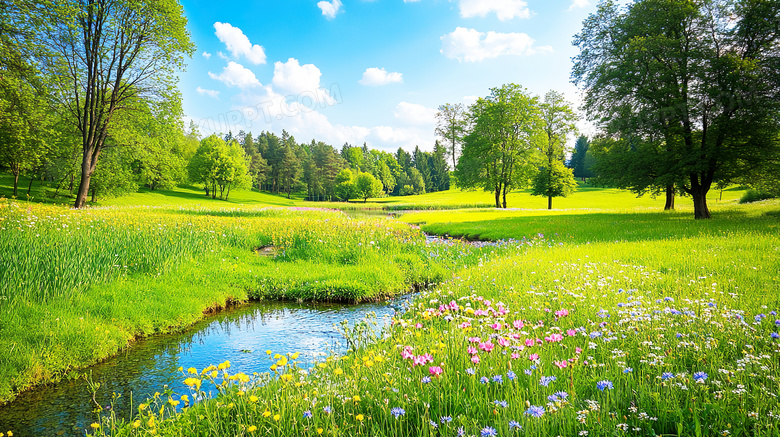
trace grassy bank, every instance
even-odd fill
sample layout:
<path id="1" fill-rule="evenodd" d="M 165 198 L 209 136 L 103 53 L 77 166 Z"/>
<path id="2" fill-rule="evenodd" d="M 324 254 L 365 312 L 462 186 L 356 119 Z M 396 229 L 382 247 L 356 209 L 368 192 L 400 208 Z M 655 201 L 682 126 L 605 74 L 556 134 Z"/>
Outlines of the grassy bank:
<path id="1" fill-rule="evenodd" d="M 696 222 L 687 214 L 646 213 L 559 215 L 532 214 L 477 221 L 469 212 L 432 215 L 425 220 L 434 227 L 435 218 L 449 226 L 483 226 L 495 237 L 518 237 L 511 251 L 459 272 L 454 279 L 418 297 L 412 310 L 396 320 L 383 339 L 346 356 L 330 356 L 308 374 L 297 371 L 294 351 L 272 351 L 267 372 L 253 377 L 231 374 L 228 364 L 182 374 L 183 385 L 140 406 L 138 419 L 125 425 L 106 420 L 96 424 L 95 435 L 121 427 L 120 435 L 250 436 L 255 435 L 574 435 L 583 436 L 622 435 L 780 435 L 777 395 L 780 390 L 780 302 L 778 295 L 780 203 L 771 203 L 718 210 L 714 221 Z M 200 387 L 216 383 L 223 394 L 216 399 L 190 404 Z"/>
<path id="2" fill-rule="evenodd" d="M 420 232 L 404 224 L 386 220 L 353 220 L 338 211 L 266 208 L 140 207 L 109 207 L 77 211 L 60 207 L 2 202 L 0 212 L 0 357 L 0 400 L 6 400 L 32 385 L 54 380 L 115 353 L 137 337 L 179 329 L 189 325 L 228 302 L 252 299 L 284 299 L 352 302 L 374 300 L 408 291 L 415 284 L 435 283 L 451 276 L 452 268 L 478 263 L 483 255 L 479 250 L 460 251 L 447 247 L 429 251 Z"/>

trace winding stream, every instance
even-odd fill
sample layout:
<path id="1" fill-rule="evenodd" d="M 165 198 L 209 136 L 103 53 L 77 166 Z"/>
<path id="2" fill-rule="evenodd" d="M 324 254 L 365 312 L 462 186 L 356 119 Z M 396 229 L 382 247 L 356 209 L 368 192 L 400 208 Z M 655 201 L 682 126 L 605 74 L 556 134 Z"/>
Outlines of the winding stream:
<path id="1" fill-rule="evenodd" d="M 270 361 L 265 351 L 270 349 L 275 353 L 300 352 L 299 362 L 303 368 L 307 368 L 324 353 L 346 351 L 346 342 L 333 326 L 347 320 L 352 324 L 363 319 L 368 312 L 375 312 L 380 326 L 388 324 L 395 309 L 402 305 L 402 299 L 389 303 L 350 305 L 258 302 L 227 310 L 197 324 L 180 334 L 158 336 L 138 342 L 116 356 L 86 370 L 92 374 L 92 379 L 102 385 L 95 399 L 104 406 L 110 404 L 112 393 L 122 394 L 115 406 L 118 417 L 128 418 L 132 416 L 130 401 L 132 395 L 134 408 L 148 397 L 169 387 L 181 393 L 186 392 L 182 374 L 176 369 L 194 367 L 198 369 L 227 360 L 231 362 L 231 373 L 244 372 L 248 374 L 267 371 Z M 87 427 L 94 421 L 92 394 L 85 379 L 79 378 L 25 392 L 12 402 L 0 408 L 0 432 L 12 430 L 15 437 L 52 436 L 83 436 Z"/>

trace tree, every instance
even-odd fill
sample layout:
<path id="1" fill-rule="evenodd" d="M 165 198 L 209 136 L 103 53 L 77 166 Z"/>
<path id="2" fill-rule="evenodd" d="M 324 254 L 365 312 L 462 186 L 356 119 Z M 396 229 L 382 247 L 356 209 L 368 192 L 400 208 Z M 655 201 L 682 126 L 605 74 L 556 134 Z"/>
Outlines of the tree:
<path id="1" fill-rule="evenodd" d="M 576 131 L 576 116 L 562 94 L 555 91 L 549 91 L 545 96 L 544 101 L 541 105 L 541 118 L 546 139 L 542 146 L 541 151 L 545 158 L 543 166 L 539 170 L 539 175 L 534 178 L 533 195 L 546 195 L 548 199 L 548 209 L 552 209 L 552 197 L 568 196 L 576 187 L 571 170 L 565 169 L 563 162 L 566 152 L 566 144 L 568 135 Z"/>
<path id="2" fill-rule="evenodd" d="M 280 170 L 279 174 L 281 187 L 283 186 L 289 200 L 293 189 L 300 181 L 301 169 L 301 161 L 298 157 L 296 151 L 293 147 L 291 142 L 287 142 L 283 150 Z"/>
<path id="3" fill-rule="evenodd" d="M 371 174 L 364 172 L 360 172 L 354 182 L 354 192 L 357 197 L 364 199 L 364 203 L 367 202 L 367 198 L 372 198 L 377 197 L 382 194 L 383 187 L 382 183 L 376 179 Z"/>
<path id="4" fill-rule="evenodd" d="M 456 156 L 462 143 L 467 127 L 467 119 L 465 110 L 463 104 L 451 104 L 447 103 L 439 106 L 436 116 L 437 122 L 435 133 L 441 137 L 445 142 L 452 160 L 453 168 L 457 165 Z"/>
<path id="5" fill-rule="evenodd" d="M 765 159 L 774 159 L 780 153 L 776 136 L 780 106 L 780 54 L 776 48 L 780 39 L 777 18 L 780 14 L 780 3 L 775 1 L 689 0 L 639 0 L 621 9 L 614 0 L 601 2 L 596 12 L 588 17 L 574 42 L 580 49 L 572 73 L 572 80 L 585 91 L 584 105 L 590 117 L 597 120 L 607 136 L 633 143 L 648 142 L 658 144 L 656 157 L 660 162 L 656 186 L 680 180 L 679 187 L 693 198 L 695 219 L 710 219 L 706 196 L 713 183 L 752 173 Z"/>
<path id="6" fill-rule="evenodd" d="M 353 172 L 349 169 L 344 169 L 335 177 L 335 191 L 337 196 L 346 202 L 355 195 L 355 190 L 354 177 Z"/>
<path id="7" fill-rule="evenodd" d="M 81 179 L 75 204 L 76 209 L 84 206 L 91 178 L 105 143 L 109 128 L 116 115 L 126 111 L 125 104 L 130 99 L 138 98 L 153 102 L 164 100 L 177 93 L 174 86 L 176 72 L 184 68 L 183 55 L 192 53 L 194 49 L 186 29 L 186 22 L 181 5 L 176 0 L 140 0 L 131 2 L 118 0 L 63 0 L 50 7 L 52 28 L 43 39 L 60 55 L 52 66 L 51 76 L 61 101 L 68 109 L 71 121 L 81 133 L 83 155 L 81 167 Z"/>
<path id="8" fill-rule="evenodd" d="M 247 162 L 242 148 L 235 139 L 226 144 L 224 140 L 215 135 L 211 135 L 201 141 L 201 145 L 190 163 L 188 168 L 191 180 L 204 183 L 206 187 L 206 196 L 210 193 L 212 198 L 217 198 L 217 188 L 221 199 L 228 200 L 231 189 L 245 187 L 252 183 L 248 173 Z"/>
<path id="9" fill-rule="evenodd" d="M 590 146 L 590 142 L 586 136 L 582 135 L 577 140 L 571 158 L 569 162 L 568 167 L 572 169 L 575 177 L 584 179 L 583 181 L 588 177 L 593 177 L 589 174 L 586 175 L 585 168 L 585 158 Z"/>
<path id="10" fill-rule="evenodd" d="M 472 129 L 464 139 L 462 155 L 454 172 L 459 184 L 463 188 L 479 187 L 494 193 L 496 208 L 507 208 L 506 195 L 512 188 L 526 184 L 531 168 L 535 167 L 537 151 L 536 146 L 542 140 L 543 126 L 539 112 L 538 99 L 516 84 L 508 84 L 498 88 L 491 88 L 491 95 L 486 98 L 481 98 L 469 108 L 469 118 Z"/>

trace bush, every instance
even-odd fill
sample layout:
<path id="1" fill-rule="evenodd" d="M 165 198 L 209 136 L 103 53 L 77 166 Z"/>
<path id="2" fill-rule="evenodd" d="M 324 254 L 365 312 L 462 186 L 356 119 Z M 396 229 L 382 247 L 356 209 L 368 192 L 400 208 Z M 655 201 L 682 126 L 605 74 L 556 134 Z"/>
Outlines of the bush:
<path id="1" fill-rule="evenodd" d="M 742 204 L 755 202 L 768 199 L 775 197 L 770 193 L 753 189 L 750 189 L 740 198 L 739 203 Z"/>

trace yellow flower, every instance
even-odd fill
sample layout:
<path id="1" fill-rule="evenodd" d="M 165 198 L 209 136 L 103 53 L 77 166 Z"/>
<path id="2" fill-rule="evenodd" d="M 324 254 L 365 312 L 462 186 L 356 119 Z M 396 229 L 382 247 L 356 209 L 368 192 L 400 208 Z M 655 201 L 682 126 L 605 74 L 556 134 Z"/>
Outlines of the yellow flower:
<path id="1" fill-rule="evenodd" d="M 250 395 L 248 399 L 251 401 L 249 402 L 254 402 L 252 403 L 258 402 L 259 398 L 258 397 L 254 395 Z"/>
<path id="2" fill-rule="evenodd" d="M 219 363 L 218 370 L 224 370 L 230 367 L 230 362 L 226 360 L 226 361 L 220 364 Z"/>
<path id="3" fill-rule="evenodd" d="M 249 432 L 251 433 L 256 431 L 258 426 L 252 425 L 247 428 L 247 432 Z"/>
<path id="4" fill-rule="evenodd" d="M 186 395 L 182 395 L 180 399 L 184 402 L 187 403 L 189 403 L 189 397 Z"/>
<path id="5" fill-rule="evenodd" d="M 278 414 L 277 414 L 273 416 L 274 421 L 279 421 L 281 418 L 282 417 Z"/>
<path id="6" fill-rule="evenodd" d="M 323 432 L 323 428 L 317 428 L 317 434 L 322 434 Z"/>
<path id="7" fill-rule="evenodd" d="M 212 379 L 213 378 L 217 378 L 218 376 L 218 372 L 216 371 L 212 371 L 210 375 Z"/>
<path id="8" fill-rule="evenodd" d="M 282 357 L 277 361 L 276 365 L 279 367 L 283 367 L 286 366 L 288 362 L 287 357 Z"/>
<path id="9" fill-rule="evenodd" d="M 245 394 L 245 392 L 241 390 L 240 389 L 237 393 L 238 396 L 244 396 Z"/>
<path id="10" fill-rule="evenodd" d="M 335 368 L 334 374 L 337 375 L 341 375 L 343 374 L 343 370 L 341 368 L 337 368 L 336 370 Z"/>
<path id="11" fill-rule="evenodd" d="M 283 356 L 281 355 L 277 353 L 278 354 L 274 354 L 273 359 L 276 359 L 277 360 L 281 358 Z"/>
<path id="12" fill-rule="evenodd" d="M 141 421 L 139 420 L 135 420 L 132 425 L 133 428 L 139 428 L 141 424 Z"/>
<path id="13" fill-rule="evenodd" d="M 366 367 L 372 367 L 374 363 L 373 361 L 366 361 L 365 364 Z"/>
<path id="14" fill-rule="evenodd" d="M 296 353 L 291 354 L 291 358 L 294 360 L 298 359 L 299 356 L 299 352 L 294 352 Z"/>
<path id="15" fill-rule="evenodd" d="M 196 389 L 200 389 L 201 384 L 201 380 L 197 378 L 188 378 L 184 380 L 184 384 L 190 387 L 195 387 Z"/>
<path id="16" fill-rule="evenodd" d="M 196 374 L 198 373 L 196 368 L 192 367 L 191 366 L 188 370 L 188 373 L 192 374 Z"/>
<path id="17" fill-rule="evenodd" d="M 287 382 L 291 381 L 293 377 L 289 374 L 285 374 L 281 376 L 282 381 Z"/>
<path id="18" fill-rule="evenodd" d="M 364 416 L 362 414 L 358 414 L 356 417 L 357 420 L 362 422 L 364 420 Z"/>
<path id="19" fill-rule="evenodd" d="M 96 429 L 100 428 L 100 424 L 98 423 L 93 423 L 89 426 L 91 426 L 91 428 Z"/>
<path id="20" fill-rule="evenodd" d="M 275 372 L 277 368 L 277 366 L 278 365 L 274 364 L 270 366 L 270 370 Z"/>
<path id="21" fill-rule="evenodd" d="M 269 355 L 273 354 L 272 353 L 272 351 L 270 350 L 266 350 L 266 354 Z"/>
<path id="22" fill-rule="evenodd" d="M 327 367 L 327 364 L 323 363 L 319 363 L 316 365 L 320 368 L 324 368 L 323 369 Z"/>
<path id="23" fill-rule="evenodd" d="M 267 417 L 271 416 L 271 412 L 269 410 L 265 410 L 263 414 L 263 418 L 264 417 L 268 418 Z"/>
<path id="24" fill-rule="evenodd" d="M 362 398 L 358 395 L 354 395 L 356 396 L 353 396 L 353 401 L 355 402 L 359 402 L 361 399 Z"/>
<path id="25" fill-rule="evenodd" d="M 176 401 L 172 399 L 170 399 L 169 398 L 168 403 L 171 405 L 175 407 L 176 406 L 179 404 L 179 401 Z"/>

